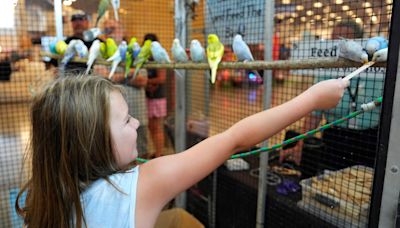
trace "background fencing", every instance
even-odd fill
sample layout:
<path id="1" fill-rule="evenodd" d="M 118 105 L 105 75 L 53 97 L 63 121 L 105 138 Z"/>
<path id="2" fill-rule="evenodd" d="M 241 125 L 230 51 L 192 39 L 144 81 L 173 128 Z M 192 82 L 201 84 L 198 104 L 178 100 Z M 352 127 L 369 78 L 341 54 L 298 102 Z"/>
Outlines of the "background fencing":
<path id="1" fill-rule="evenodd" d="M 261 156 L 269 162 L 264 165 L 258 155 L 243 158 L 250 168 L 234 171 L 224 165 L 202 181 L 191 188 L 177 200 L 177 206 L 183 206 L 207 227 L 255 227 L 256 225 L 270 227 L 367 227 L 370 220 L 375 225 L 378 218 L 369 218 L 370 211 L 378 209 L 380 205 L 371 204 L 371 193 L 380 196 L 381 192 L 372 188 L 382 184 L 382 179 L 373 179 L 377 164 L 386 162 L 377 159 L 378 132 L 380 121 L 380 108 L 358 117 L 351 121 L 290 146 Z M 119 16 L 124 39 L 129 41 L 130 37 L 137 37 L 141 44 L 145 35 L 151 33 L 156 34 L 160 42 L 170 54 L 173 38 L 179 37 L 188 50 L 191 40 L 197 39 L 206 47 L 208 34 L 216 33 L 225 47 L 223 61 L 237 61 L 231 47 L 233 36 L 240 33 L 248 44 L 256 60 L 285 60 L 335 58 L 338 54 L 337 43 L 340 37 L 354 39 L 364 44 L 368 38 L 379 35 L 388 38 L 394 3 L 390 0 L 353 1 L 341 0 L 306 1 L 292 0 L 282 0 L 271 2 L 257 0 L 241 1 L 237 0 L 177 1 L 146 0 L 142 1 L 121 1 Z M 335 68 L 292 70 L 288 69 L 260 70 L 256 72 L 245 70 L 222 69 L 218 71 L 216 84 L 209 83 L 209 72 L 204 70 L 179 71 L 186 76 L 180 79 L 174 70 L 165 70 L 166 78 L 160 97 L 165 97 L 167 104 L 166 115 L 160 118 L 146 118 L 150 111 L 147 107 L 145 93 L 151 97 L 152 86 L 129 86 L 128 100 L 136 113 L 132 114 L 141 121 L 140 153 L 142 157 L 150 157 L 160 152 L 165 155 L 177 152 L 224 130 L 240 119 L 269 107 L 277 106 L 294 97 L 319 80 L 344 76 L 357 67 Z M 0 15 L 8 15 L 0 23 L 0 193 L 0 227 L 20 227 L 22 222 L 16 215 L 13 204 L 22 180 L 26 179 L 26 174 L 21 172 L 22 158 L 31 133 L 29 123 L 29 105 L 32 90 L 45 81 L 51 80 L 58 71 L 54 61 L 40 56 L 40 51 L 46 49 L 57 34 L 53 1 L 40 1 L 8 0 L 5 6 L 0 8 Z M 348 114 L 352 111 L 351 105 L 355 104 L 357 109 L 364 103 L 382 95 L 387 67 L 372 67 L 353 80 L 350 88 L 337 108 L 326 112 L 314 112 L 257 147 L 272 145 Z M 62 12 L 62 30 L 65 37 L 73 35 L 73 24 L 83 21 L 71 21 L 72 16 L 80 13 L 78 9 L 89 14 L 89 27 L 93 27 L 97 16 L 97 1 L 64 0 Z M 102 29 L 115 29 L 115 24 L 106 24 L 115 17 L 111 7 L 99 24 Z M 148 75 L 163 73 L 149 70 Z M 186 137 L 180 136 L 181 129 Z"/>

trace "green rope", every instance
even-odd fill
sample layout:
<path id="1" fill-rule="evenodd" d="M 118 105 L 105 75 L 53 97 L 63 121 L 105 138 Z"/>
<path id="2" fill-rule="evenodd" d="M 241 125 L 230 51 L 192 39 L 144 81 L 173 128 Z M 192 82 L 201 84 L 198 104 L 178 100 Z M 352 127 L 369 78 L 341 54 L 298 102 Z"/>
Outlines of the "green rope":
<path id="1" fill-rule="evenodd" d="M 289 139 L 284 141 L 281 143 L 276 144 L 270 147 L 264 147 L 254 150 L 247 152 L 242 153 L 233 155 L 229 158 L 232 159 L 240 158 L 244 157 L 258 154 L 262 152 L 267 152 L 275 150 L 280 148 L 284 146 L 298 141 L 306 138 L 319 132 L 321 132 L 327 129 L 340 124 L 353 118 L 365 112 L 363 109 L 360 109 L 330 123 L 324 125 L 315 129 L 309 131 L 305 133 Z M 382 102 L 382 97 L 380 97 L 372 101 L 375 103 L 375 107 L 380 105 Z M 135 159 L 139 162 L 144 163 L 148 161 L 148 160 L 140 158 Z"/>

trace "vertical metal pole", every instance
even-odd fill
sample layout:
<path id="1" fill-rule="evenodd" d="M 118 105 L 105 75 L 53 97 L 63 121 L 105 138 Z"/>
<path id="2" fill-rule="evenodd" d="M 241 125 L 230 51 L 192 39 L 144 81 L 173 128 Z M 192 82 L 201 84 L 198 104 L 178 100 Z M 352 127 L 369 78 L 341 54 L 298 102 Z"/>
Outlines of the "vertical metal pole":
<path id="1" fill-rule="evenodd" d="M 400 130 L 400 82 L 397 78 L 400 74 L 400 57 L 400 28 L 396 22 L 400 19 L 400 1 L 393 1 L 392 15 L 391 22 L 389 45 L 389 49 L 386 74 L 380 126 L 379 135 L 378 157 L 377 158 L 374 177 L 374 182 L 371 200 L 371 206 L 369 220 L 369 227 L 399 227 L 400 224 L 396 224 L 399 211 L 400 171 L 400 144 L 399 140 Z"/>
<path id="2" fill-rule="evenodd" d="M 266 181 L 268 164 L 268 153 L 262 153 L 260 156 L 260 172 L 258 184 L 257 212 L 256 223 L 256 228 L 263 228 L 265 221 L 265 213 L 267 190 L 267 185 Z M 274 17 L 275 5 L 274 0 L 270 0 L 265 2 L 265 8 L 264 13 L 265 17 L 264 26 L 264 57 L 265 61 L 272 61 L 273 41 L 274 21 Z M 264 109 L 270 108 L 272 101 L 272 70 L 264 70 L 264 92 L 263 101 Z M 264 148 L 268 146 L 268 140 L 263 143 Z"/>
<path id="3" fill-rule="evenodd" d="M 63 40 L 63 31 L 62 14 L 62 0 L 54 0 L 54 12 L 55 20 L 56 32 L 56 36 L 58 40 Z"/>
<path id="4" fill-rule="evenodd" d="M 176 104 L 175 111 L 175 152 L 183 152 L 186 148 L 186 95 L 185 84 L 186 86 L 185 71 L 183 70 L 177 70 L 179 75 L 175 74 L 176 85 L 175 104 Z M 186 15 L 184 3 L 184 0 L 175 0 L 175 37 L 179 39 L 183 47 L 186 47 Z M 176 197 L 176 207 L 186 208 L 186 193 L 184 192 Z"/>

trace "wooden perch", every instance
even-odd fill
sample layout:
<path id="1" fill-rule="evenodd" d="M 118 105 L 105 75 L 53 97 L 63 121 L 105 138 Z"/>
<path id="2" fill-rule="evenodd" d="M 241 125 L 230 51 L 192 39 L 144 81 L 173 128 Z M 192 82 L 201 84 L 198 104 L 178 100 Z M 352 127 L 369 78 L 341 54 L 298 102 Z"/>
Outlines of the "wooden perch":
<path id="1" fill-rule="evenodd" d="M 358 67 L 362 66 L 364 64 L 351 61 L 346 59 L 340 58 L 317 58 L 313 59 L 301 59 L 289 60 L 267 61 L 239 62 L 221 62 L 218 67 L 218 69 L 241 69 L 258 70 L 281 69 L 305 69 L 328 68 L 335 68 Z M 171 69 L 202 70 L 206 70 L 210 69 L 208 63 L 195 63 L 191 62 L 185 63 L 178 63 L 160 64 L 153 62 L 148 62 L 142 66 L 142 68 L 155 69 Z M 55 59 L 60 59 L 63 57 L 58 55 L 47 52 L 41 52 L 41 57 L 49 57 Z M 95 64 L 111 65 L 111 62 L 108 62 L 102 59 L 97 59 Z M 71 61 L 81 63 L 86 63 L 87 59 L 85 58 L 75 58 Z M 375 63 L 374 67 L 386 67 L 386 62 Z M 122 63 L 118 66 L 123 67 L 125 63 Z"/>

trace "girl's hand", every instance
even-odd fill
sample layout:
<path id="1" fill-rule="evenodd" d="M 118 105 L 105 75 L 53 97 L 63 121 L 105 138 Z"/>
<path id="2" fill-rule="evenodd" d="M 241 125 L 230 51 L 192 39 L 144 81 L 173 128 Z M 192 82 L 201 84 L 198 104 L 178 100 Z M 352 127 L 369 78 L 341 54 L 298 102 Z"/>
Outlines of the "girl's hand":
<path id="1" fill-rule="evenodd" d="M 322 81 L 316 84 L 309 88 L 306 92 L 310 94 L 312 98 L 315 102 L 315 109 L 328 109 L 333 108 L 338 104 L 344 93 L 345 89 L 345 88 L 349 86 L 349 82 L 348 80 L 340 79 L 332 79 L 328 80 Z"/>

